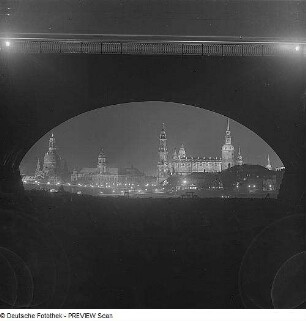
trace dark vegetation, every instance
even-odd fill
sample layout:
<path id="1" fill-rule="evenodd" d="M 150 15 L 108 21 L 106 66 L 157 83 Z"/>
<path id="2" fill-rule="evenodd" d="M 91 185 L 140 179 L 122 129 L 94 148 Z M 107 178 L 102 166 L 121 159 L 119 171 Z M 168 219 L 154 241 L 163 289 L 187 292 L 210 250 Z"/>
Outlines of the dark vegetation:
<path id="1" fill-rule="evenodd" d="M 272 222 L 293 213 L 296 209 L 275 199 L 146 199 L 102 198 L 64 193 L 51 193 L 40 191 L 27 191 L 26 195 L 12 200 L 2 198 L 1 235 L 3 248 L 9 249 L 23 260 L 31 274 L 33 282 L 28 281 L 28 292 L 15 290 L 12 282 L 6 281 L 7 292 L 1 290 L 0 297 L 3 307 L 18 306 L 81 308 L 243 308 L 238 286 L 238 275 L 243 256 L 255 236 L 266 226 Z"/>

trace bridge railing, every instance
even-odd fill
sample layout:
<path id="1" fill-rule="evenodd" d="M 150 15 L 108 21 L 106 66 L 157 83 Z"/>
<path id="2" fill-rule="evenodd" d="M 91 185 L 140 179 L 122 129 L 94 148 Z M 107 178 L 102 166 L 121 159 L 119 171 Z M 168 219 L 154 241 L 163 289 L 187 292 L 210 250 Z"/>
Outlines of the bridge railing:
<path id="1" fill-rule="evenodd" d="M 0 52 L 5 52 L 29 54 L 112 54 L 135 55 L 159 55 L 202 56 L 276 56 L 288 55 L 306 56 L 306 44 L 299 45 L 291 43 L 239 43 L 198 42 L 170 42 L 164 41 L 160 42 L 130 41 L 94 41 L 44 40 L 14 39 L 14 40 L 1 41 Z"/>

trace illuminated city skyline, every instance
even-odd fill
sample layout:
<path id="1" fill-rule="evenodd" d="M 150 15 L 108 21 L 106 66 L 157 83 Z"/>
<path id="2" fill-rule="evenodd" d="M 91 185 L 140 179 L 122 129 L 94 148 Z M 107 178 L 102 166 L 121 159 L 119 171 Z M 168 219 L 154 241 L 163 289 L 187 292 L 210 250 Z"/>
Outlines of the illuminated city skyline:
<path id="1" fill-rule="evenodd" d="M 60 125 L 53 129 L 61 156 L 67 160 L 70 171 L 76 168 L 89 167 L 95 164 L 97 154 L 102 147 L 107 153 L 110 165 L 121 168 L 132 165 L 149 175 L 156 175 L 156 166 L 158 159 L 158 149 L 160 128 L 162 123 L 166 123 L 169 150 L 178 149 L 183 143 L 189 155 L 219 157 L 224 140 L 224 134 L 227 118 L 221 115 L 209 111 L 180 104 L 160 102 L 146 102 L 144 103 L 133 103 L 118 105 L 100 109 L 80 115 Z M 237 149 L 239 145 L 245 163 L 267 166 L 267 155 L 269 154 L 271 163 L 273 167 L 283 166 L 282 162 L 272 148 L 253 132 L 231 119 L 231 129 L 234 143 Z M 32 147 L 24 158 L 20 167 L 22 172 L 30 174 L 34 171 L 38 158 L 45 154 L 51 132 L 45 135 Z"/>

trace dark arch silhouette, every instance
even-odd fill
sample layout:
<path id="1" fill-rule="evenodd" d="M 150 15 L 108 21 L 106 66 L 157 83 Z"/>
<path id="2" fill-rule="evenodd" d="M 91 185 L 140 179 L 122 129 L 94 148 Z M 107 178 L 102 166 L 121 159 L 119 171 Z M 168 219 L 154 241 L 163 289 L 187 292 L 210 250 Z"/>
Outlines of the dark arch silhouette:
<path id="1" fill-rule="evenodd" d="M 305 149 L 304 138 L 306 71 L 304 58 L 290 57 L 203 57 L 127 56 L 106 55 L 102 56 L 80 55 L 71 56 L 59 55 L 21 55 L 1 56 L 2 84 L 1 101 L 1 127 L 5 139 L 1 140 L 0 168 L 1 187 L 3 191 L 16 189 L 20 184 L 19 164 L 25 154 L 34 143 L 47 132 L 61 123 L 84 112 L 106 106 L 130 102 L 153 101 L 174 102 L 204 108 L 234 119 L 256 133 L 270 145 L 283 161 L 286 171 L 279 197 L 296 201 L 301 201 L 305 187 Z"/>

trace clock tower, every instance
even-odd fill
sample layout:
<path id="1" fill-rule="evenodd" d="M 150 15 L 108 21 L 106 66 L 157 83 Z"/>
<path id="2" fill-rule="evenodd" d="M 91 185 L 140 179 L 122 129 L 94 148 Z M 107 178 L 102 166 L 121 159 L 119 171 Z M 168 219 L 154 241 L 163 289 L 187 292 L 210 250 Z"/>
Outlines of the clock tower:
<path id="1" fill-rule="evenodd" d="M 225 137 L 225 143 L 222 147 L 222 170 L 225 170 L 235 165 L 234 156 L 234 147 L 232 144 L 231 139 L 231 135 L 230 128 L 229 119 L 227 119 L 227 127 Z"/>

